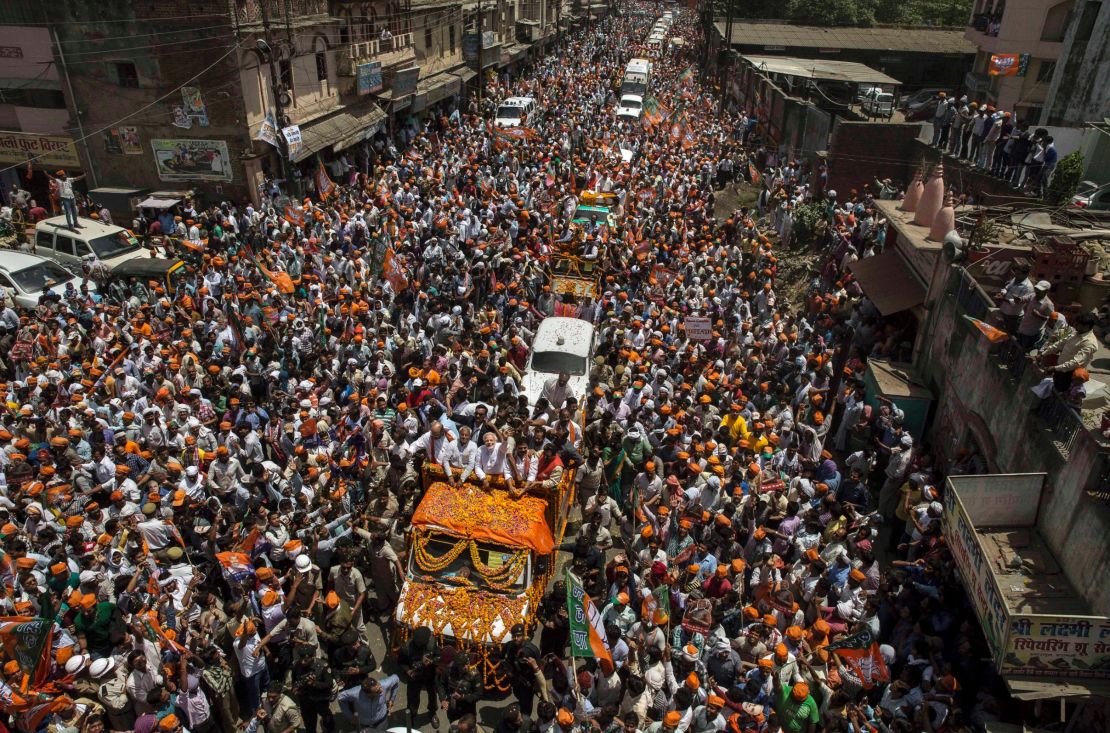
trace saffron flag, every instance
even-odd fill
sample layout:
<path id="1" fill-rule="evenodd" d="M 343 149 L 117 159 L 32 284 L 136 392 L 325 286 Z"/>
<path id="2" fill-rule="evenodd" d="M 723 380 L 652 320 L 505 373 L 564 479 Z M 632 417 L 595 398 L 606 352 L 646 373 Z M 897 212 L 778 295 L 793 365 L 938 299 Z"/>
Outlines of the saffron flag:
<path id="1" fill-rule="evenodd" d="M 869 629 L 864 630 L 829 644 L 826 648 L 829 652 L 835 653 L 838 657 L 849 665 L 860 679 L 865 688 L 869 689 L 878 684 L 890 682 L 890 674 L 880 652 L 878 643 Z"/>
<path id="2" fill-rule="evenodd" d="M 32 618 L 19 616 L 0 618 L 0 641 L 5 657 L 17 661 L 23 674 L 21 692 L 26 693 L 29 686 L 37 687 L 45 682 L 51 667 L 49 662 L 44 663 L 44 658 L 50 653 L 54 622 L 50 618 Z"/>
<path id="3" fill-rule="evenodd" d="M 316 174 L 316 184 L 321 200 L 327 200 L 327 198 L 336 192 L 336 184 L 330 179 L 322 161 L 320 162 Z"/>
<path id="4" fill-rule="evenodd" d="M 407 278 L 405 277 L 402 265 L 398 260 L 392 247 L 386 251 L 382 266 L 382 272 L 385 279 L 389 282 L 395 293 L 400 293 L 408 284 Z"/>
<path id="5" fill-rule="evenodd" d="M 291 224 L 298 227 L 303 228 L 305 223 L 305 217 L 303 208 L 288 205 L 284 207 L 284 218 Z"/>
<path id="6" fill-rule="evenodd" d="M 752 184 L 759 185 L 762 181 L 762 176 L 756 168 L 753 163 L 749 162 L 748 167 L 749 176 Z"/>
<path id="7" fill-rule="evenodd" d="M 1008 339 L 1009 335 L 1000 329 L 973 317 L 965 315 L 964 317 L 981 332 L 984 334 L 991 343 L 1000 343 Z"/>
<path id="8" fill-rule="evenodd" d="M 569 567 L 566 570 L 567 600 L 570 631 L 571 653 L 572 657 L 581 657 L 606 659 L 612 664 L 612 657 L 606 638 L 601 614 L 585 591 L 581 580 L 571 573 Z"/>

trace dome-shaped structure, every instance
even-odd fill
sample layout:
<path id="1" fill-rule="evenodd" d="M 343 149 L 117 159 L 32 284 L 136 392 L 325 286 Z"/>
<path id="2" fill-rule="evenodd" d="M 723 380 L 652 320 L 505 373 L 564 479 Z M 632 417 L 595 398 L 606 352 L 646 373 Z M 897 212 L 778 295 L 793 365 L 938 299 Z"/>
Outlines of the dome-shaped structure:
<path id="1" fill-rule="evenodd" d="M 930 227 L 934 218 L 943 205 L 945 189 L 943 177 L 943 163 L 938 163 L 923 190 L 915 211 L 914 223 L 920 226 Z"/>

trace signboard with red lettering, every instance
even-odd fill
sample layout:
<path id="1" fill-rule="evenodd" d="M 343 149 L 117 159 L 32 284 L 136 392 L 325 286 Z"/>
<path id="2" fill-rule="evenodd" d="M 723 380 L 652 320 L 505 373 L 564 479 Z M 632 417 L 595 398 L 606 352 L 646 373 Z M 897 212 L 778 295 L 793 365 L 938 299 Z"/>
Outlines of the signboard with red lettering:
<path id="1" fill-rule="evenodd" d="M 693 340 L 710 340 L 712 336 L 711 318 L 702 316 L 687 316 L 684 321 L 684 325 L 687 336 Z"/>
<path id="2" fill-rule="evenodd" d="M 45 167 L 80 168 L 81 164 L 79 160 L 73 138 L 64 136 L 38 135 L 18 132 L 0 131 L 0 163 L 23 163 L 34 157 L 34 164 Z"/>

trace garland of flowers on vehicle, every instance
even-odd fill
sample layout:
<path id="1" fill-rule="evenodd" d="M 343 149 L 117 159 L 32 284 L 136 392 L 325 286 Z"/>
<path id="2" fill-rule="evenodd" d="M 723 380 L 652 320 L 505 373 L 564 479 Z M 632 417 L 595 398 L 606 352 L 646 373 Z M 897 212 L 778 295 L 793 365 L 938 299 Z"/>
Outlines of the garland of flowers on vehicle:
<path id="1" fill-rule="evenodd" d="M 490 567 L 481 561 L 478 544 L 470 539 L 461 539 L 443 554 L 437 557 L 428 552 L 427 547 L 430 540 L 428 533 L 417 531 L 414 546 L 414 553 L 418 566 L 426 572 L 440 572 L 456 560 L 468 548 L 473 567 L 488 585 L 499 590 L 509 589 L 515 583 L 525 568 L 530 553 L 526 548 L 515 552 L 499 567 Z"/>
<path id="2" fill-rule="evenodd" d="M 430 534 L 418 531 L 415 534 L 414 552 L 417 563 L 421 569 L 427 572 L 439 572 L 445 569 L 458 558 L 467 547 L 469 539 L 461 539 L 443 554 L 437 557 L 430 554 L 427 550 L 427 546 L 430 540 Z"/>
<path id="3" fill-rule="evenodd" d="M 547 583 L 535 583 L 521 596 L 513 597 L 467 588 L 451 588 L 426 582 L 406 584 L 399 603 L 408 619 L 419 619 L 418 625 L 426 626 L 441 639 L 447 626 L 451 626 L 451 635 L 459 645 L 471 649 L 481 657 L 483 675 L 486 687 L 504 692 L 508 691 L 508 671 L 502 671 L 497 655 L 501 641 L 494 638 L 493 627 L 499 619 L 503 628 L 508 629 L 516 623 L 523 623 L 528 630 L 534 628 L 536 621 L 536 611 Z M 466 639 L 475 640 L 471 644 Z"/>
<path id="4" fill-rule="evenodd" d="M 478 545 L 473 540 L 470 544 L 470 555 L 473 567 L 482 575 L 485 582 L 492 587 L 499 590 L 507 590 L 517 582 L 525 568 L 530 553 L 526 548 L 513 553 L 509 559 L 498 568 L 489 567 L 481 561 Z"/>

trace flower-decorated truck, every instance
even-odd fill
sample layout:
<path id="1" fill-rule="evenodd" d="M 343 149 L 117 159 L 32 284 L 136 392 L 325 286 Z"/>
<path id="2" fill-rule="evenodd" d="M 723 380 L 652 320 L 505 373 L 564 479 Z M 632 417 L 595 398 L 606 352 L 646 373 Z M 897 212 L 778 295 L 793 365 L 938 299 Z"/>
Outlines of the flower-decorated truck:
<path id="1" fill-rule="evenodd" d="M 511 639 L 510 629 L 520 622 L 530 635 L 535 627 L 537 610 L 555 569 L 555 549 L 561 541 L 574 491 L 574 470 L 565 470 L 559 484 L 548 496 L 527 493 L 517 498 L 506 483 L 494 480 L 489 487 L 470 482 L 453 485 L 447 482 L 439 465 L 427 465 L 424 472 L 425 494 L 413 515 L 408 562 L 395 617 L 402 640 L 415 628 L 428 626 L 444 645 L 450 643 L 472 651 L 479 660 L 486 689 L 508 690 L 508 673 L 500 667 L 500 646 Z"/>

